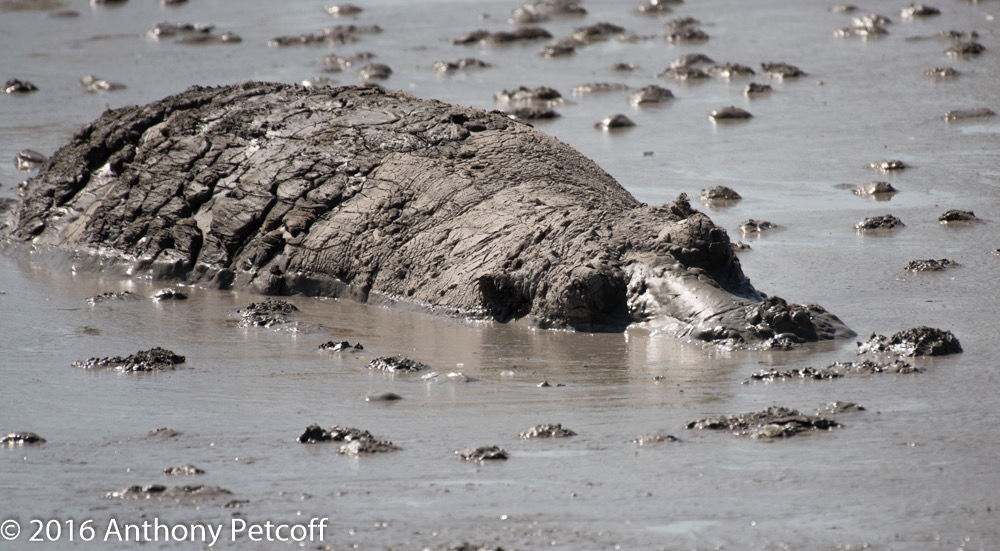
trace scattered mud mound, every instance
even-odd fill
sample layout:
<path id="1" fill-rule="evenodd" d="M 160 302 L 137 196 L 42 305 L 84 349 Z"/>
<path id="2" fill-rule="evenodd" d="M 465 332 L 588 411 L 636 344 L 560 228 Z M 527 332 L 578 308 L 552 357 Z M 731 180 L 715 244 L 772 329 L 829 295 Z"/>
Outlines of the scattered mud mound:
<path id="1" fill-rule="evenodd" d="M 124 373 L 152 372 L 176 368 L 175 366 L 185 362 L 186 358 L 170 351 L 159 347 L 155 347 L 149 350 L 141 351 L 125 357 L 113 356 L 102 358 L 91 358 L 81 361 L 73 362 L 72 366 L 85 369 L 112 369 Z"/>
<path id="2" fill-rule="evenodd" d="M 891 353 L 906 356 L 936 356 L 953 354 L 963 352 L 959 341 L 950 331 L 923 326 L 898 332 L 889 337 L 881 335 L 872 334 L 868 341 L 859 344 L 858 354 L 871 352 L 882 353 Z"/>
<path id="3" fill-rule="evenodd" d="M 750 413 L 707 418 L 687 423 L 687 429 L 705 429 L 720 430 L 755 439 L 769 440 L 794 436 L 803 433 L 824 430 L 831 430 L 840 426 L 837 422 L 818 416 L 802 414 L 795 410 L 772 406 L 763 411 Z"/>

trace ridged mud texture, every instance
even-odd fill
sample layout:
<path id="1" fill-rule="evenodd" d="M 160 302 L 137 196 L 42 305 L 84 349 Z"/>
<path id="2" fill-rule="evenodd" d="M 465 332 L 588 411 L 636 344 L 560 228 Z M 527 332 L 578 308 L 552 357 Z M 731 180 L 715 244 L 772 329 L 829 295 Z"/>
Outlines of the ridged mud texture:
<path id="1" fill-rule="evenodd" d="M 223 287 L 248 287 L 262 293 L 334 296 L 504 320 L 526 318 L 541 326 L 618 330 L 633 322 L 662 318 L 680 321 L 679 334 L 696 333 L 705 340 L 761 341 L 780 334 L 832 338 L 840 322 L 817 307 L 807 310 L 820 327 L 801 331 L 768 331 L 750 327 L 746 312 L 762 298 L 744 276 L 725 231 L 691 207 L 685 197 L 661 207 L 642 205 L 604 171 L 564 143 L 505 116 L 366 87 L 311 88 L 264 82 L 216 88 L 197 87 L 145 106 L 114 109 L 80 131 L 27 184 L 7 230 L 9 241 L 31 243 L 33 252 L 69 253 L 76 265 Z"/>

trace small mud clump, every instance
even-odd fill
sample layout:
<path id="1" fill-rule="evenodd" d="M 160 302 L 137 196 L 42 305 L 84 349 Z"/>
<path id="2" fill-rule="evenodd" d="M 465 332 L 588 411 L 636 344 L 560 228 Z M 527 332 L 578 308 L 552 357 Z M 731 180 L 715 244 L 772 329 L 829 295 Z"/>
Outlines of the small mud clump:
<path id="1" fill-rule="evenodd" d="M 18 152 L 15 156 L 14 162 L 15 166 L 18 171 L 30 171 L 42 166 L 48 159 L 44 154 L 30 149 L 26 149 Z"/>
<path id="2" fill-rule="evenodd" d="M 562 438 L 574 436 L 578 433 L 564 427 L 560 424 L 545 424 L 533 427 L 527 431 L 520 433 L 519 436 L 522 439 L 547 438 Z"/>
<path id="3" fill-rule="evenodd" d="M 267 46 L 272 47 L 281 47 L 305 45 L 318 45 L 322 44 L 333 45 L 344 45 L 358 41 L 361 34 L 378 34 L 382 30 L 377 26 L 335 25 L 315 32 L 296 35 L 289 35 L 276 37 L 268 41 Z"/>
<path id="4" fill-rule="evenodd" d="M 751 326 L 747 329 L 760 338 L 772 344 L 780 346 L 783 341 L 788 341 L 794 343 L 813 341 L 819 338 L 821 332 L 830 331 L 818 319 L 825 311 L 817 305 L 790 304 L 782 298 L 775 296 L 770 296 L 746 310 L 745 321 Z"/>
<path id="5" fill-rule="evenodd" d="M 748 97 L 765 94 L 772 92 L 772 88 L 771 85 L 752 82 L 746 85 L 743 91 L 743 94 Z"/>
<path id="6" fill-rule="evenodd" d="M 764 221 L 752 219 L 748 219 L 742 223 L 739 228 L 740 232 L 745 235 L 748 234 L 758 234 L 777 227 L 776 225 L 768 221 Z"/>
<path id="7" fill-rule="evenodd" d="M 442 75 L 451 74 L 457 71 L 472 68 L 490 68 L 490 64 L 476 58 L 469 57 L 460 59 L 454 62 L 444 61 L 443 60 L 435 62 L 432 66 L 432 70 L 436 73 Z"/>
<path id="8" fill-rule="evenodd" d="M 730 188 L 725 186 L 715 186 L 710 188 L 701 190 L 699 197 L 702 201 L 708 202 L 717 201 L 737 201 L 742 199 L 742 196 Z"/>
<path id="9" fill-rule="evenodd" d="M 111 301 L 133 301 L 142 300 L 141 296 L 135 293 L 128 291 L 124 291 L 120 292 L 107 292 L 87 298 L 87 304 L 94 305 L 101 303 Z"/>
<path id="10" fill-rule="evenodd" d="M 105 499 L 152 499 L 171 500 L 181 502 L 196 502 L 208 499 L 214 499 L 233 494 L 228 490 L 215 486 L 191 485 L 170 487 L 160 484 L 151 484 L 143 486 L 137 485 L 131 486 L 120 491 L 110 492 L 104 495 Z"/>
<path id="11" fill-rule="evenodd" d="M 607 40 L 612 37 L 626 32 L 625 28 L 618 25 L 606 22 L 601 22 L 591 25 L 574 29 L 572 36 L 574 39 L 586 44 L 598 41 Z"/>
<path id="12" fill-rule="evenodd" d="M 466 448 L 455 452 L 461 459 L 468 461 L 479 462 L 501 460 L 506 460 L 508 456 L 506 452 L 501 448 L 497 446 L 481 446 Z"/>
<path id="13" fill-rule="evenodd" d="M 945 113 L 943 117 L 946 122 L 954 122 L 971 119 L 989 118 L 997 115 L 996 112 L 988 108 L 976 108 L 974 109 L 969 109 L 951 110 Z"/>
<path id="14" fill-rule="evenodd" d="M 853 189 L 852 192 L 856 195 L 864 197 L 895 194 L 899 191 L 888 182 L 882 181 L 873 181 L 861 185 Z"/>
<path id="15" fill-rule="evenodd" d="M 153 293 L 150 298 L 157 301 L 174 300 L 186 300 L 189 296 L 176 288 L 162 288 Z"/>
<path id="16" fill-rule="evenodd" d="M 690 422 L 685 426 L 689 429 L 703 429 L 720 430 L 755 439 L 770 440 L 794 436 L 802 433 L 823 430 L 831 430 L 840 426 L 837 422 L 822 417 L 802 414 L 795 410 L 782 407 L 772 406 L 762 411 L 743 414 L 713 417 Z"/>
<path id="17" fill-rule="evenodd" d="M 351 4 L 341 4 L 339 5 L 332 5 L 325 8 L 326 13 L 336 17 L 350 15 L 355 15 L 360 13 L 364 10 L 362 8 Z"/>
<path id="18" fill-rule="evenodd" d="M 750 67 L 742 64 L 726 62 L 728 63 L 715 65 L 709 68 L 709 72 L 722 78 L 729 79 L 754 76 L 757 73 Z"/>
<path id="19" fill-rule="evenodd" d="M 389 78 L 393 71 L 389 66 L 381 63 L 371 63 L 365 65 L 358 69 L 358 76 L 361 81 L 376 80 L 384 80 Z"/>
<path id="20" fill-rule="evenodd" d="M 204 470 L 190 464 L 183 465 L 165 468 L 163 471 L 163 475 L 176 476 L 198 475 L 205 474 Z"/>
<path id="21" fill-rule="evenodd" d="M 9 433 L 0 438 L 0 445 L 10 447 L 14 447 L 26 445 L 46 443 L 46 439 L 33 432 L 20 431 Z"/>
<path id="22" fill-rule="evenodd" d="M 564 57 L 575 54 L 577 46 L 585 45 L 573 38 L 565 38 L 545 46 L 540 50 L 539 55 L 548 58 Z"/>
<path id="23" fill-rule="evenodd" d="M 372 370 L 390 372 L 414 372 L 429 369 L 428 365 L 397 354 L 396 356 L 380 357 L 374 359 L 369 362 L 368 368 Z"/>
<path id="24" fill-rule="evenodd" d="M 705 54 L 697 53 L 686 54 L 672 60 L 669 66 L 670 68 L 691 67 L 698 65 L 714 64 L 715 60 Z"/>
<path id="25" fill-rule="evenodd" d="M 493 33 L 486 31 L 480 30 L 469 33 L 452 41 L 452 44 L 468 44 L 481 43 L 484 45 L 492 45 L 507 44 L 518 41 L 527 41 L 553 38 L 552 34 L 540 27 L 525 27 L 512 31 L 501 31 Z"/>
<path id="26" fill-rule="evenodd" d="M 288 322 L 288 316 L 298 312 L 298 308 L 291 304 L 285 301 L 268 297 L 262 301 L 257 303 L 252 303 L 244 309 L 237 312 L 243 317 L 237 325 L 240 328 L 255 327 L 270 327 Z"/>
<path id="27" fill-rule="evenodd" d="M 628 86 L 622 83 L 602 82 L 597 82 L 593 83 L 587 83 L 578 85 L 573 88 L 572 93 L 575 95 L 584 95 L 617 91 L 627 90 Z"/>
<path id="28" fill-rule="evenodd" d="M 865 407 L 853 402 L 848 402 L 834 401 L 822 405 L 821 407 L 817 409 L 817 413 L 838 414 L 866 411 Z"/>
<path id="29" fill-rule="evenodd" d="M 972 211 L 967 211 L 955 209 L 950 209 L 941 215 L 938 219 L 939 223 L 946 224 L 953 222 L 973 222 L 979 220 Z"/>
<path id="30" fill-rule="evenodd" d="M 662 24 L 663 28 L 669 31 L 676 31 L 682 29 L 701 25 L 701 21 L 695 18 L 689 16 L 687 17 L 683 17 L 672 19 Z"/>
<path id="31" fill-rule="evenodd" d="M 17 79 L 11 79 L 6 81 L 3 87 L 3 91 L 8 94 L 17 94 L 34 92 L 38 90 L 37 86 L 30 82 Z"/>
<path id="32" fill-rule="evenodd" d="M 828 380 L 843 377 L 840 373 L 830 369 L 818 369 L 809 367 L 788 370 L 768 369 L 757 371 L 751 374 L 749 378 L 744 381 L 744 384 L 754 381 L 761 381 L 768 382 L 798 379 Z"/>
<path id="33" fill-rule="evenodd" d="M 181 435 L 181 433 L 177 431 L 167 427 L 159 427 L 149 432 L 147 436 L 151 438 L 173 438 Z"/>
<path id="34" fill-rule="evenodd" d="M 839 29 L 834 32 L 834 36 L 841 37 L 857 37 L 862 39 L 879 38 L 885 35 L 889 34 L 885 26 L 876 24 L 873 22 L 869 24 L 855 19 L 852 23 L 852 27 L 843 28 Z"/>
<path id="35" fill-rule="evenodd" d="M 305 444 L 323 443 L 334 441 L 346 442 L 366 438 L 374 438 L 368 431 L 360 429 L 348 427 L 333 426 L 328 430 L 321 427 L 317 424 L 312 424 L 306 428 L 302 435 L 298 437 L 297 442 Z"/>
<path id="36" fill-rule="evenodd" d="M 905 7 L 901 10 L 901 16 L 905 18 L 909 18 L 928 17 L 938 15 L 941 13 L 938 8 L 921 4 L 910 4 L 909 6 Z"/>
<path id="37" fill-rule="evenodd" d="M 733 106 L 725 106 L 712 111 L 709 116 L 713 121 L 730 120 L 746 120 L 754 117 L 749 111 Z"/>
<path id="38" fill-rule="evenodd" d="M 898 332 L 889 337 L 873 334 L 866 343 L 859 343 L 858 354 L 870 352 L 879 353 L 892 353 L 904 356 L 935 356 L 948 355 L 962 352 L 962 348 L 958 340 L 950 331 L 923 326 Z"/>
<path id="39" fill-rule="evenodd" d="M 385 392 L 366 396 L 365 400 L 369 402 L 393 402 L 398 401 L 404 398 L 398 394 L 391 392 Z"/>
<path id="40" fill-rule="evenodd" d="M 977 56 L 984 52 L 986 48 L 981 43 L 974 41 L 962 41 L 957 43 L 945 50 L 946 55 L 956 58 L 968 57 L 973 56 Z"/>
<path id="41" fill-rule="evenodd" d="M 617 129 L 626 128 L 635 126 L 635 123 L 624 114 L 617 114 L 615 115 L 606 117 L 601 121 L 595 124 L 595 128 L 606 131 Z"/>
<path id="42" fill-rule="evenodd" d="M 641 106 L 660 103 L 674 99 L 674 95 L 671 90 L 662 87 L 654 84 L 644 87 L 631 93 L 628 98 L 628 103 L 633 106 Z"/>
<path id="43" fill-rule="evenodd" d="M 305 444 L 311 444 L 333 442 L 343 442 L 347 443 L 339 448 L 338 453 L 349 455 L 368 454 L 394 451 L 400 449 L 391 442 L 374 437 L 369 431 L 355 428 L 335 426 L 328 430 L 321 427 L 316 423 L 307 427 L 303 434 L 298 437 L 297 442 Z"/>
<path id="44" fill-rule="evenodd" d="M 794 78 L 808 75 L 796 66 L 781 62 L 779 63 L 762 63 L 761 66 L 763 71 L 769 74 L 773 77 L 781 79 L 786 78 Z"/>
<path id="45" fill-rule="evenodd" d="M 941 271 L 957 265 L 955 261 L 948 259 L 928 259 L 926 260 L 914 260 L 909 262 L 904 270 L 914 272 Z"/>
<path id="46" fill-rule="evenodd" d="M 885 172 L 902 170 L 908 167 L 902 160 L 882 160 L 869 163 L 869 168 Z"/>
<path id="47" fill-rule="evenodd" d="M 892 229 L 906 226 L 901 220 L 895 216 L 890 214 L 866 218 L 853 227 L 859 231 L 882 230 Z"/>
<path id="48" fill-rule="evenodd" d="M 459 383 L 465 383 L 478 381 L 477 378 L 466 375 L 461 372 L 438 372 L 434 371 L 420 377 L 420 379 L 429 383 L 444 383 L 448 382 Z"/>
<path id="49" fill-rule="evenodd" d="M 343 445 L 338 450 L 338 454 L 349 455 L 364 455 L 390 452 L 399 450 L 399 447 L 387 440 L 383 440 L 372 438 L 361 438 L 363 439 L 354 440 Z"/>
<path id="50" fill-rule="evenodd" d="M 422 551 L 505 551 L 504 548 L 497 546 L 471 544 L 467 542 L 462 542 L 462 543 L 454 545 L 437 546 L 432 548 L 428 547 L 423 548 Z"/>
<path id="51" fill-rule="evenodd" d="M 560 104 L 564 101 L 560 92 L 550 87 L 542 86 L 531 89 L 521 85 L 519 88 L 512 90 L 503 90 L 494 94 L 494 101 L 501 103 L 508 103 L 525 105 L 529 105 L 539 103 L 546 105 L 555 105 Z"/>
<path id="52" fill-rule="evenodd" d="M 924 372 L 922 369 L 916 367 L 909 363 L 899 359 L 895 359 L 891 362 L 879 361 L 869 359 L 865 359 L 854 362 L 839 362 L 828 365 L 826 369 L 845 374 L 863 374 L 868 375 L 888 373 L 893 374 L 911 374 Z"/>
<path id="53" fill-rule="evenodd" d="M 667 42 L 676 44 L 699 43 L 709 40 L 710 36 L 704 31 L 698 28 L 685 26 L 669 33 L 665 37 Z"/>
<path id="54" fill-rule="evenodd" d="M 640 5 L 636 10 L 637 12 L 650 15 L 657 15 L 671 13 L 673 9 L 667 4 L 672 3 L 680 3 L 675 1 L 655 0 L 646 0 L 646 2 Z"/>
<path id="55" fill-rule="evenodd" d="M 710 78 L 710 74 L 706 71 L 698 67 L 682 66 L 677 67 L 670 67 L 657 76 L 664 77 L 670 77 L 680 81 L 692 81 L 706 79 Z"/>
<path id="56" fill-rule="evenodd" d="M 924 71 L 924 76 L 932 80 L 939 81 L 951 80 L 957 78 L 960 74 L 960 72 L 950 67 L 937 67 Z"/>
<path id="57" fill-rule="evenodd" d="M 632 442 L 640 446 L 658 443 L 662 443 L 679 442 L 679 439 L 672 435 L 660 433 L 654 433 L 652 434 L 641 435 L 632 440 Z"/>
<path id="58" fill-rule="evenodd" d="M 361 343 L 352 345 L 347 341 L 341 341 L 337 342 L 333 341 L 329 341 L 318 346 L 318 349 L 332 352 L 347 351 L 360 351 L 364 349 Z"/>
<path id="59" fill-rule="evenodd" d="M 525 106 L 516 107 L 506 112 L 508 116 L 514 119 L 527 120 L 549 120 L 561 117 L 561 115 L 553 109 L 541 107 Z"/>
<path id="60" fill-rule="evenodd" d="M 149 350 L 141 351 L 126 357 L 116 356 L 101 358 L 92 358 L 82 361 L 73 362 L 72 367 L 87 369 L 113 369 L 122 373 L 151 372 L 172 369 L 177 365 L 185 362 L 186 358 L 163 348 L 156 347 Z"/>
<path id="61" fill-rule="evenodd" d="M 79 85 L 86 93 L 97 93 L 121 90 L 127 88 L 124 84 L 113 82 L 111 82 L 93 75 L 86 75 L 79 80 Z"/>

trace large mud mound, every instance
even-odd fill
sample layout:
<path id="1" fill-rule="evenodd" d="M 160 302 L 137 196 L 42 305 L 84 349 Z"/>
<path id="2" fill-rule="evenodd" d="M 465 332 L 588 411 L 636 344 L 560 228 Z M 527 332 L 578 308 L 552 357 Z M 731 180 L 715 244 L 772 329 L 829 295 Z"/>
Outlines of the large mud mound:
<path id="1" fill-rule="evenodd" d="M 790 328 L 772 332 L 751 310 L 762 298 L 745 278 L 725 232 L 681 197 L 672 204 L 654 208 L 640 203 L 594 163 L 559 141 L 505 116 L 370 88 L 314 88 L 266 83 L 249 83 L 221 88 L 196 87 L 149 105 L 112 110 L 81 130 L 26 185 L 8 226 L 8 241 L 30 243 L 32 251 L 70 254 L 75 264 L 130 274 L 179 279 L 223 288 L 248 287 L 266 294 L 344 296 L 362 301 L 403 304 L 504 320 L 526 317 L 543 326 L 617 330 L 633 322 L 665 317 L 680 322 L 680 332 L 705 339 L 762 340 L 781 335 L 794 341 L 832 338 L 837 320 L 817 307 L 783 316 Z"/>

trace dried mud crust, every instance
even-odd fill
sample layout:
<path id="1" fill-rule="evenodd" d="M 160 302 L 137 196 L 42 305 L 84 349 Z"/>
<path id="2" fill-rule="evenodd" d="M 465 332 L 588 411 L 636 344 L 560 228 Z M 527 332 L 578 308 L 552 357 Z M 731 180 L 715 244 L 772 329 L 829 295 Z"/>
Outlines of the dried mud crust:
<path id="1" fill-rule="evenodd" d="M 8 240 L 73 256 L 77 265 L 126 274 L 181 279 L 206 286 L 247 288 L 268 295 L 299 294 L 336 297 L 505 321 L 524 318 L 538 326 L 595 330 L 621 330 L 632 322 L 668 320 L 680 337 L 707 326 L 732 342 L 759 343 L 761 331 L 748 327 L 744 313 L 763 298 L 744 275 L 725 231 L 691 206 L 685 195 L 662 207 L 641 204 L 597 165 L 560 141 L 504 116 L 368 87 L 314 88 L 268 83 L 246 83 L 218 88 L 197 87 L 153 103 L 112 110 L 78 132 L 24 188 L 24 197 L 10 219 Z M 809 310 L 819 330 L 795 332 L 826 338 L 854 334 L 821 308 Z"/>

